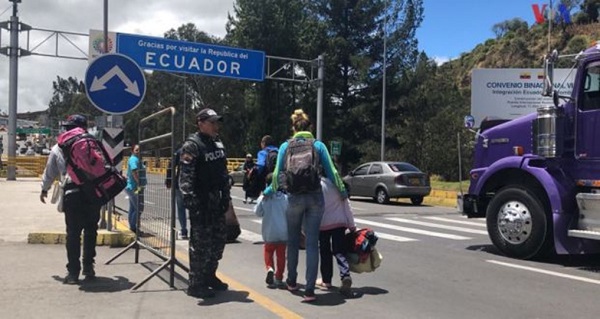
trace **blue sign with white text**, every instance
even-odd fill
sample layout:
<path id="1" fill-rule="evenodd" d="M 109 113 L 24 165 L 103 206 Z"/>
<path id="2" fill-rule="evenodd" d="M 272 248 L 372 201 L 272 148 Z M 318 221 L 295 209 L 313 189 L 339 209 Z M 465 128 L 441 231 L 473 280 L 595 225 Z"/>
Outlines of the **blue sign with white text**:
<path id="1" fill-rule="evenodd" d="M 116 51 L 131 58 L 143 69 L 157 70 L 231 78 L 245 80 L 264 81 L 264 74 L 265 52 L 192 42 L 181 41 L 154 37 L 117 33 Z"/>
<path id="2" fill-rule="evenodd" d="M 87 95 L 92 104 L 101 111 L 112 114 L 123 114 L 134 110 L 143 100 L 146 90 L 146 81 L 143 72 L 137 64 L 130 58 L 121 54 L 106 54 L 98 57 L 90 63 L 86 71 L 85 80 L 85 86 Z"/>

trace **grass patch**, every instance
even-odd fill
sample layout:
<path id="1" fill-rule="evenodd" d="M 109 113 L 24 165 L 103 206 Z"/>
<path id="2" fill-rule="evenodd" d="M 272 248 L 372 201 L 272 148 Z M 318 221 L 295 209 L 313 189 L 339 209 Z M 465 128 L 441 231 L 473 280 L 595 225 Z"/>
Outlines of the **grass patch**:
<path id="1" fill-rule="evenodd" d="M 431 185 L 432 189 L 438 190 L 453 191 L 460 191 L 460 186 L 459 182 L 449 182 L 432 180 Z M 469 190 L 468 189 L 469 185 L 469 181 L 462 181 L 462 187 L 463 191 Z"/>

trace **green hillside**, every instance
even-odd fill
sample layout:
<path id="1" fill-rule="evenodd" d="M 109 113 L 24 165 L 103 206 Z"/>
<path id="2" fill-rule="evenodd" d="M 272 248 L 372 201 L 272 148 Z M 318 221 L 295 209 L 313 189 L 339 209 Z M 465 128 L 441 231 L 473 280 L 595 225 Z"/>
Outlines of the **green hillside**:
<path id="1" fill-rule="evenodd" d="M 542 64 L 542 58 L 548 51 L 556 49 L 561 54 L 568 54 L 577 53 L 588 47 L 595 41 L 600 41 L 600 22 L 580 25 L 574 24 L 562 28 L 555 26 L 552 32 L 550 46 L 548 42 L 548 25 L 534 25 L 530 27 L 524 26 L 509 31 L 498 39 L 490 39 L 478 45 L 470 52 L 462 54 L 459 58 L 446 63 L 443 67 L 462 89 L 469 89 L 471 83 L 470 78 L 471 71 L 476 68 L 540 68 Z"/>

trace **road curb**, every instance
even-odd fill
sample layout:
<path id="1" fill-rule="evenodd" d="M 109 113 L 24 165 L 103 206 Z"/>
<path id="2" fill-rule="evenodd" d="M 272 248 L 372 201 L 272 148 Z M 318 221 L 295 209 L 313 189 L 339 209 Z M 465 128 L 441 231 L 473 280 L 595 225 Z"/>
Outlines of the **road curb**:
<path id="1" fill-rule="evenodd" d="M 117 221 L 114 223 L 116 231 L 98 230 L 97 246 L 124 247 L 132 243 L 135 239 L 135 234 L 128 230 L 127 226 Z M 457 191 L 432 190 L 430 195 L 424 198 L 423 204 L 433 206 L 456 207 L 456 201 Z M 27 241 L 30 244 L 66 244 L 66 232 L 48 231 L 44 232 L 39 232 L 29 233 Z M 410 199 L 392 199 L 392 201 L 410 203 Z"/>
<path id="2" fill-rule="evenodd" d="M 125 247 L 135 240 L 135 235 L 130 231 L 116 231 L 98 230 L 98 234 L 96 244 L 98 246 Z M 27 240 L 28 244 L 66 244 L 66 232 L 35 232 L 28 234 L 28 238 Z"/>

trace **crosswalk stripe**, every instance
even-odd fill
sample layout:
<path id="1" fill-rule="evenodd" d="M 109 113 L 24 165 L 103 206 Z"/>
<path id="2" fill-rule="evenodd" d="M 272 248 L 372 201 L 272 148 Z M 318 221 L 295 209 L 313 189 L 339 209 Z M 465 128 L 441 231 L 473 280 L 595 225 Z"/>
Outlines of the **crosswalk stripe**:
<path id="1" fill-rule="evenodd" d="M 404 242 L 419 241 L 416 239 L 406 237 L 398 236 L 380 232 L 377 232 L 376 235 L 380 238 L 400 242 Z"/>
<path id="2" fill-rule="evenodd" d="M 239 210 L 251 212 L 255 212 L 253 211 L 255 210 L 247 208 L 243 207 L 235 206 L 234 207 L 235 210 Z"/>
<path id="3" fill-rule="evenodd" d="M 355 222 L 368 225 L 397 230 L 406 232 L 413 233 L 430 236 L 443 238 L 457 240 L 468 240 L 473 238 L 462 236 L 449 234 L 429 231 L 399 226 L 387 224 L 376 222 L 374 222 L 367 220 L 355 218 Z"/>
<path id="4" fill-rule="evenodd" d="M 243 229 L 241 229 L 241 233 L 238 238 L 241 239 L 252 242 L 261 242 L 263 241 L 262 236 L 261 234 L 254 233 L 254 232 Z"/>
<path id="5" fill-rule="evenodd" d="M 476 222 L 460 220 L 455 220 L 447 218 L 431 216 L 428 216 L 423 218 L 440 221 L 454 223 L 468 225 L 482 227 L 487 227 L 485 223 Z"/>
<path id="6" fill-rule="evenodd" d="M 413 220 L 401 218 L 385 218 L 388 220 L 396 221 L 398 222 L 417 225 L 443 229 L 463 232 L 476 234 L 487 235 L 487 231 L 478 230 L 462 227 L 450 226 L 446 225 L 442 225 L 434 223 L 424 222 Z"/>
<path id="7" fill-rule="evenodd" d="M 377 232 L 377 237 L 385 239 L 400 242 L 406 242 L 417 241 L 417 239 L 399 236 L 385 233 Z M 250 220 L 256 223 L 261 224 L 262 224 L 262 220 L 258 219 L 252 219 Z"/>

